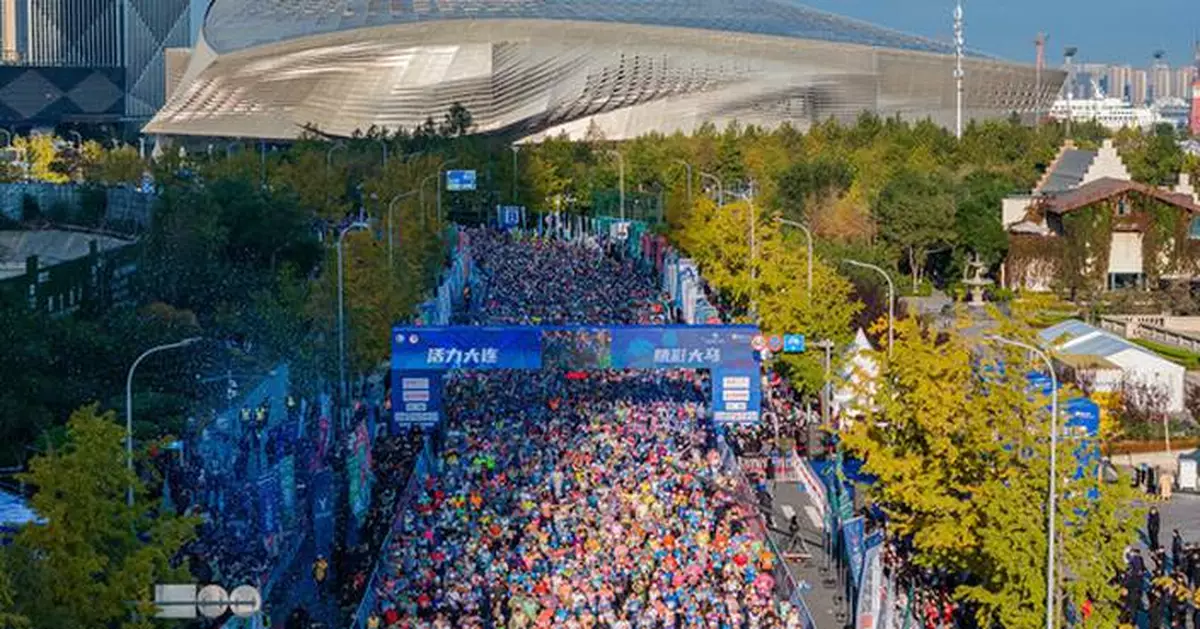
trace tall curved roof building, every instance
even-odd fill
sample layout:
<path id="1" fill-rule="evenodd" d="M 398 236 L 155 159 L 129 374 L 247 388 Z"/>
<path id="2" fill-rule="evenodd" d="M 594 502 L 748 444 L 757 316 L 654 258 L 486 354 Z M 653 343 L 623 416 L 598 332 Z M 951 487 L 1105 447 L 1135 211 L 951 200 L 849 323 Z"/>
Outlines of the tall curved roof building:
<path id="1" fill-rule="evenodd" d="M 708 121 L 721 125 L 733 120 L 772 127 L 786 121 L 800 128 L 829 117 L 850 118 L 865 110 L 953 125 L 955 113 L 954 55 L 950 45 L 892 31 L 781 0 L 213 0 L 188 66 L 164 109 L 144 128 L 147 133 L 284 139 L 298 136 L 309 123 L 330 134 L 345 135 L 371 126 L 412 128 L 431 116 L 438 120 L 457 101 L 471 110 L 477 131 L 509 131 L 530 138 L 562 132 L 581 137 L 593 126 L 611 140 L 653 131 L 689 131 Z M 965 60 L 964 118 L 998 117 L 1047 110 L 1066 76 L 1060 71 L 1042 71 L 972 53 Z"/>

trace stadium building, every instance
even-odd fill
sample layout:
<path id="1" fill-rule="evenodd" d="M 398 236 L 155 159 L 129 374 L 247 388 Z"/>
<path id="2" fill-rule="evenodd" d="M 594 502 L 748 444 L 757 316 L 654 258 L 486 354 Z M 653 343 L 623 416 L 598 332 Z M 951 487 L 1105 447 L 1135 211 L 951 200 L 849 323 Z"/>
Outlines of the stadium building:
<path id="1" fill-rule="evenodd" d="M 198 41 L 166 105 L 143 131 L 151 134 L 294 139 L 310 124 L 331 135 L 347 135 L 370 127 L 413 128 L 431 116 L 438 121 L 455 101 L 472 112 L 476 132 L 504 131 L 531 138 L 563 132 L 582 138 L 591 128 L 614 140 L 656 131 L 690 131 L 708 121 L 720 126 L 732 120 L 771 127 L 786 121 L 800 128 L 830 117 L 850 120 L 864 110 L 953 126 L 955 118 L 954 46 L 920 38 L 778 0 L 214 0 L 207 12 Z M 1048 110 L 1066 74 L 967 53 L 963 118 L 993 118 Z"/>

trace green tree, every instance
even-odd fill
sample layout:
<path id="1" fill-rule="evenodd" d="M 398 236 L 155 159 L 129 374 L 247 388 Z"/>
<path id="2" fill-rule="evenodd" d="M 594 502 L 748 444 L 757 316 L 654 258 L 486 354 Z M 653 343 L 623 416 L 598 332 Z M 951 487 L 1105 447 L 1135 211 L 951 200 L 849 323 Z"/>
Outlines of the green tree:
<path id="1" fill-rule="evenodd" d="M 1047 398 L 1030 393 L 1023 374 L 1037 367 L 1016 351 L 984 350 L 956 332 L 937 334 L 921 329 L 914 319 L 904 319 L 898 323 L 894 357 L 878 354 L 882 374 L 863 385 L 856 420 L 842 435 L 848 451 L 866 461 L 865 469 L 880 479 L 867 490 L 871 501 L 887 513 L 891 534 L 912 540 L 916 565 L 964 572 L 971 578 L 953 594 L 975 610 L 980 626 L 1017 629 L 1041 627 L 1045 614 L 1046 530 L 1049 459 Z M 1060 440 L 1057 454 L 1060 497 L 1058 501 L 1056 534 L 1062 546 L 1059 580 L 1062 594 L 1079 604 L 1086 596 L 1096 605 L 1096 612 L 1082 627 L 1115 627 L 1119 592 L 1112 579 L 1122 567 L 1124 546 L 1133 541 L 1137 518 L 1131 511 L 1128 483 L 1106 484 L 1091 472 L 1073 481 L 1079 463 L 1073 443 Z M 1098 493 L 1094 500 L 1088 497 L 1089 489 Z M 1004 329 L 1022 332 L 1005 323 Z"/>
<path id="2" fill-rule="evenodd" d="M 854 173 L 850 163 L 842 159 L 822 156 L 810 161 L 794 162 L 778 179 L 778 202 L 787 218 L 794 220 L 811 221 L 808 209 L 810 204 L 816 201 L 832 197 L 837 198 L 849 190 L 854 181 Z"/>
<path id="3" fill-rule="evenodd" d="M 68 423 L 68 441 L 63 448 L 33 459 L 23 481 L 37 488 L 30 502 L 33 509 L 47 524 L 24 526 L 4 552 L 6 565 L 10 567 L 14 591 L 38 594 L 16 597 L 14 612 L 30 620 L 32 628 L 103 627 L 126 623 L 131 617 L 130 600 L 137 601 L 144 608 L 153 600 L 153 585 L 189 577 L 183 570 L 171 567 L 171 560 L 185 543 L 194 537 L 198 520 L 156 511 L 147 488 L 125 467 L 123 444 L 124 432 L 111 413 L 101 415 L 93 405 L 75 412 Z M 132 482 L 135 494 L 134 506 L 126 505 L 126 489 Z"/>
<path id="4" fill-rule="evenodd" d="M 947 248 L 957 241 L 958 235 L 955 231 L 955 200 L 948 181 L 941 175 L 905 168 L 886 185 L 874 207 L 874 215 L 882 242 L 904 257 L 913 280 L 913 291 L 917 290 L 930 254 L 936 250 Z"/>
<path id="5" fill-rule="evenodd" d="M 1016 184 L 1006 175 L 978 170 L 968 175 L 956 189 L 955 225 L 960 249 L 979 256 L 982 262 L 990 267 L 1001 261 L 1007 249 L 1008 239 L 1000 219 L 999 209 L 1004 198 L 1016 189 Z"/>

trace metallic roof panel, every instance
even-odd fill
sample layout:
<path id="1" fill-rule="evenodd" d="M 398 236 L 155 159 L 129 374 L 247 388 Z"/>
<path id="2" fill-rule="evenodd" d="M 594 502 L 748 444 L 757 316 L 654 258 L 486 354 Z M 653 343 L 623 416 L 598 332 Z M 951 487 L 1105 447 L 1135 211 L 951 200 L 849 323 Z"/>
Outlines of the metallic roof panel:
<path id="1" fill-rule="evenodd" d="M 217 52 L 228 52 L 299 37 L 369 27 L 451 20 L 525 19 L 586 21 L 674 27 L 806 39 L 947 54 L 953 54 L 952 44 L 909 35 L 783 0 L 215 0 L 205 19 L 204 30 L 207 41 Z"/>

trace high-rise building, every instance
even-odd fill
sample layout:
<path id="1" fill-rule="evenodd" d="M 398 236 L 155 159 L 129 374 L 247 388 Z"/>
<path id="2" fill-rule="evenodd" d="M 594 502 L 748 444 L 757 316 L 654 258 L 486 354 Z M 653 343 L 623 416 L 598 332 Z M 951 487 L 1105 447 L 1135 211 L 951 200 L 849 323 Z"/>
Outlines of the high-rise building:
<path id="1" fill-rule="evenodd" d="M 123 63 L 123 0 L 23 0 L 27 7 L 28 23 L 27 50 L 21 61 L 29 65 L 64 67 L 121 67 Z"/>
<path id="2" fill-rule="evenodd" d="M 167 48 L 189 46 L 192 36 L 190 18 L 195 0 L 0 0 L 0 63 L 37 67 L 39 76 L 46 79 L 46 73 L 63 74 L 57 68 L 88 68 L 102 71 L 106 78 L 115 70 L 123 73 L 124 117 L 136 120 L 149 119 L 164 103 L 166 85 L 165 52 Z M 33 90 L 45 82 L 26 78 L 23 83 Z M 104 82 L 92 79 L 85 85 L 85 89 Z M 18 88 L 9 88 L 5 94 L 11 98 Z M 40 111 L 54 107 L 41 103 Z M 44 93 L 58 94 L 53 88 Z"/>
<path id="3" fill-rule="evenodd" d="M 164 103 L 166 92 L 166 74 L 165 57 L 167 48 L 188 47 L 191 39 L 190 18 L 192 0 L 127 0 L 127 8 L 125 61 L 127 97 L 126 104 L 127 116 L 137 119 L 150 119 Z"/>

